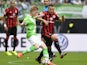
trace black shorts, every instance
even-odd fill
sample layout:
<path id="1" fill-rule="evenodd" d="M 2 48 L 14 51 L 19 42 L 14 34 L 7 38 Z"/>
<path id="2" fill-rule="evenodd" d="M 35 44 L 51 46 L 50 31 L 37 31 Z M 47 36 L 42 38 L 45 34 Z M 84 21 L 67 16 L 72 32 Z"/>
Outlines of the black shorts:
<path id="1" fill-rule="evenodd" d="M 52 39 L 45 36 L 42 36 L 42 37 L 45 41 L 46 46 L 49 47 L 47 46 L 52 46 L 53 41 L 52 40 Z"/>
<path id="2" fill-rule="evenodd" d="M 17 27 L 11 27 L 13 28 L 8 28 L 8 32 L 7 30 L 6 34 L 8 36 L 12 35 L 17 36 Z"/>

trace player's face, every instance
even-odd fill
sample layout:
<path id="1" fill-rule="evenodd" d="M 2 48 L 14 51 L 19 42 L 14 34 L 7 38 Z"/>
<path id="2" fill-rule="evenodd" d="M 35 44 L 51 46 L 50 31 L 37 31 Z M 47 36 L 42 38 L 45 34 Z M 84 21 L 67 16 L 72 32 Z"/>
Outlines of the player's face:
<path id="1" fill-rule="evenodd" d="M 51 5 L 48 9 L 48 11 L 51 15 L 52 14 L 54 13 L 54 9 L 56 9 L 52 6 Z"/>
<path id="2" fill-rule="evenodd" d="M 10 2 L 10 6 L 13 7 L 15 7 L 15 2 Z"/>
<path id="3" fill-rule="evenodd" d="M 48 6 L 50 3 L 50 1 L 48 0 L 44 0 L 44 5 Z"/>
<path id="4" fill-rule="evenodd" d="M 38 14 L 38 10 L 37 9 L 31 12 L 32 16 L 37 16 Z"/>

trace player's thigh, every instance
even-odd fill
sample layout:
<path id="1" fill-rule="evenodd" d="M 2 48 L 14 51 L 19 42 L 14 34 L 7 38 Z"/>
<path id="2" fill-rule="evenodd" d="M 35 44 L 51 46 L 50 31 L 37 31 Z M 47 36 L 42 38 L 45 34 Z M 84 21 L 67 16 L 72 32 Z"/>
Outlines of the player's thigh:
<path id="1" fill-rule="evenodd" d="M 51 38 L 54 42 L 57 38 L 57 35 L 55 34 L 54 33 L 51 37 Z"/>
<path id="2" fill-rule="evenodd" d="M 17 27 L 13 27 L 12 30 L 13 30 L 12 35 L 14 35 L 15 38 L 17 35 Z"/>
<path id="3" fill-rule="evenodd" d="M 45 36 L 42 38 L 44 38 L 46 46 L 48 47 L 51 46 L 53 41 L 52 40 L 52 39 Z"/>
<path id="4" fill-rule="evenodd" d="M 37 37 L 37 35 L 32 35 L 34 36 L 31 36 L 28 40 L 30 43 L 38 48 L 44 43 L 41 39 L 42 38 Z"/>
<path id="5" fill-rule="evenodd" d="M 8 28 L 8 31 L 6 31 L 6 36 L 9 37 L 11 33 L 11 28 Z"/>

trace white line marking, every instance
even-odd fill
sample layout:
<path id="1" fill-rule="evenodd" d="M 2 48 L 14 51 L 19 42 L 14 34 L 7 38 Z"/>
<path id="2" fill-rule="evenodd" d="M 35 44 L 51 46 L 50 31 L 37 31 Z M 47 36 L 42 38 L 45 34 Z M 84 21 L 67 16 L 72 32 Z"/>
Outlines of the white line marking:
<path id="1" fill-rule="evenodd" d="M 18 61 L 17 59 L 16 61 L 12 61 L 8 62 L 8 64 L 15 65 L 26 65 L 21 62 L 27 61 L 29 60 L 20 60 Z"/>

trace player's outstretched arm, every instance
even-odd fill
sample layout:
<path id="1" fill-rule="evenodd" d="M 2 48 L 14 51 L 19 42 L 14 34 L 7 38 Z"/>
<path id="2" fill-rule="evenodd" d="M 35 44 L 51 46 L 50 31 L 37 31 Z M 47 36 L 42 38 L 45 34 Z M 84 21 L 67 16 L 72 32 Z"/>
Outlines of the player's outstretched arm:
<path id="1" fill-rule="evenodd" d="M 6 31 L 8 31 L 8 26 L 7 28 L 5 16 L 3 16 L 2 19 L 4 23 L 5 32 Z"/>
<path id="2" fill-rule="evenodd" d="M 41 21 L 46 25 L 48 25 L 48 22 L 45 20 L 39 17 L 35 18 Z"/>

